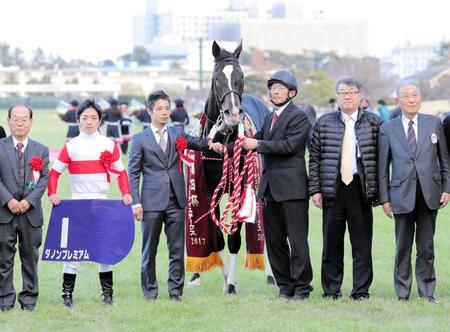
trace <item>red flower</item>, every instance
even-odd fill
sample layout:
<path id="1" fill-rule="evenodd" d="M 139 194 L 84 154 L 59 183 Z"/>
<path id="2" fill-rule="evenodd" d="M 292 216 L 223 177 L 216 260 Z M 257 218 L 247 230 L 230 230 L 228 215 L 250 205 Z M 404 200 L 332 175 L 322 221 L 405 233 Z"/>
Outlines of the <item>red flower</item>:
<path id="1" fill-rule="evenodd" d="M 176 140 L 176 147 L 179 152 L 180 153 L 181 153 L 186 149 L 187 145 L 186 139 L 182 136 L 178 136 Z"/>
<path id="2" fill-rule="evenodd" d="M 102 152 L 100 156 L 100 161 L 107 169 L 111 167 L 110 166 L 112 162 L 112 153 L 110 151 L 106 150 Z"/>
<path id="3" fill-rule="evenodd" d="M 42 158 L 38 156 L 35 156 L 29 161 L 29 165 L 32 171 L 36 171 L 39 172 L 43 169 L 44 163 Z"/>

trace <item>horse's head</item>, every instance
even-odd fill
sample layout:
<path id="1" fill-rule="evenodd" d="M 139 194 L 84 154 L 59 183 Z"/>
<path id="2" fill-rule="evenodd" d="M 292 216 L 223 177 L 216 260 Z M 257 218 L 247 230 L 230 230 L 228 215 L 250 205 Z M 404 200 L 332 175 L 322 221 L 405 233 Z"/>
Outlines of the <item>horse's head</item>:
<path id="1" fill-rule="evenodd" d="M 209 101 L 216 103 L 220 113 L 217 120 L 218 128 L 218 132 L 225 132 L 229 131 L 240 122 L 242 112 L 241 107 L 241 100 L 244 87 L 244 76 L 238 60 L 242 49 L 242 40 L 235 50 L 231 53 L 223 49 L 214 41 L 212 48 L 212 53 L 215 59 L 215 65 L 213 73 L 211 91 L 215 100 Z"/>

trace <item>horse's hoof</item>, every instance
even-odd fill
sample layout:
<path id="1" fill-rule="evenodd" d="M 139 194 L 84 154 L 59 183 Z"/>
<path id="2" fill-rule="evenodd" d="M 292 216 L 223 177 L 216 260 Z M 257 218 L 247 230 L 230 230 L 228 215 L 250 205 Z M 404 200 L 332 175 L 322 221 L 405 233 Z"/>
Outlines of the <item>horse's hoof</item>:
<path id="1" fill-rule="evenodd" d="M 270 285 L 274 285 L 276 284 L 275 281 L 274 277 L 270 275 L 268 275 L 267 278 L 267 284 Z"/>
<path id="2" fill-rule="evenodd" d="M 200 274 L 198 273 L 194 273 L 191 278 L 189 282 L 188 283 L 189 286 L 200 286 L 201 279 L 200 278 Z"/>
<path id="3" fill-rule="evenodd" d="M 236 294 L 236 290 L 234 285 L 230 284 L 229 284 L 227 288 L 227 294 L 237 295 Z"/>

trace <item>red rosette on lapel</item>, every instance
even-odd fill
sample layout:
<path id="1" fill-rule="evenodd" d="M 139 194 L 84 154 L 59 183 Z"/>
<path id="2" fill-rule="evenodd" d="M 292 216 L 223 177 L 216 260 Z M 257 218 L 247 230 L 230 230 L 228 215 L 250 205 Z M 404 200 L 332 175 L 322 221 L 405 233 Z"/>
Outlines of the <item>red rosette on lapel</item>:
<path id="1" fill-rule="evenodd" d="M 39 156 L 34 156 L 29 162 L 29 164 L 31 172 L 31 180 L 27 183 L 27 187 L 32 191 L 39 180 L 41 172 L 42 168 L 43 170 L 44 163 L 43 159 Z"/>
<path id="2" fill-rule="evenodd" d="M 107 177 L 107 181 L 110 182 L 110 174 L 108 173 L 112 173 L 118 175 L 120 174 L 120 172 L 112 168 L 111 169 L 112 160 L 112 156 L 113 156 L 111 152 L 107 150 L 104 150 L 100 155 L 100 162 L 104 167 L 106 169 Z"/>
<path id="3" fill-rule="evenodd" d="M 178 152 L 179 158 L 178 162 L 179 170 L 181 173 L 182 171 L 182 163 L 186 164 L 187 167 L 191 167 L 193 165 L 194 161 L 190 158 L 184 154 L 184 150 L 187 148 L 187 144 L 186 139 L 182 136 L 178 136 L 176 140 L 176 148 Z"/>

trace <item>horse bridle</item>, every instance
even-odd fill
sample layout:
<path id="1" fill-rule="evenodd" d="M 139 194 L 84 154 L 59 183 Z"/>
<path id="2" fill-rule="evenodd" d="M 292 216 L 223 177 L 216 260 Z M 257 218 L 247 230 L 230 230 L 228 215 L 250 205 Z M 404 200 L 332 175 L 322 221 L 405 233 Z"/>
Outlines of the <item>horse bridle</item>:
<path id="1" fill-rule="evenodd" d="M 229 90 L 222 95 L 221 98 L 215 100 L 220 111 L 220 114 L 217 120 L 216 119 L 216 123 L 220 120 L 222 119 L 224 111 L 223 111 L 221 106 L 228 95 L 234 94 L 238 96 L 240 102 L 242 102 L 242 93 L 238 92 L 240 91 L 233 90 Z M 232 58 L 225 58 L 216 61 L 216 64 L 222 62 L 235 62 L 239 63 L 240 62 L 236 59 Z"/>

